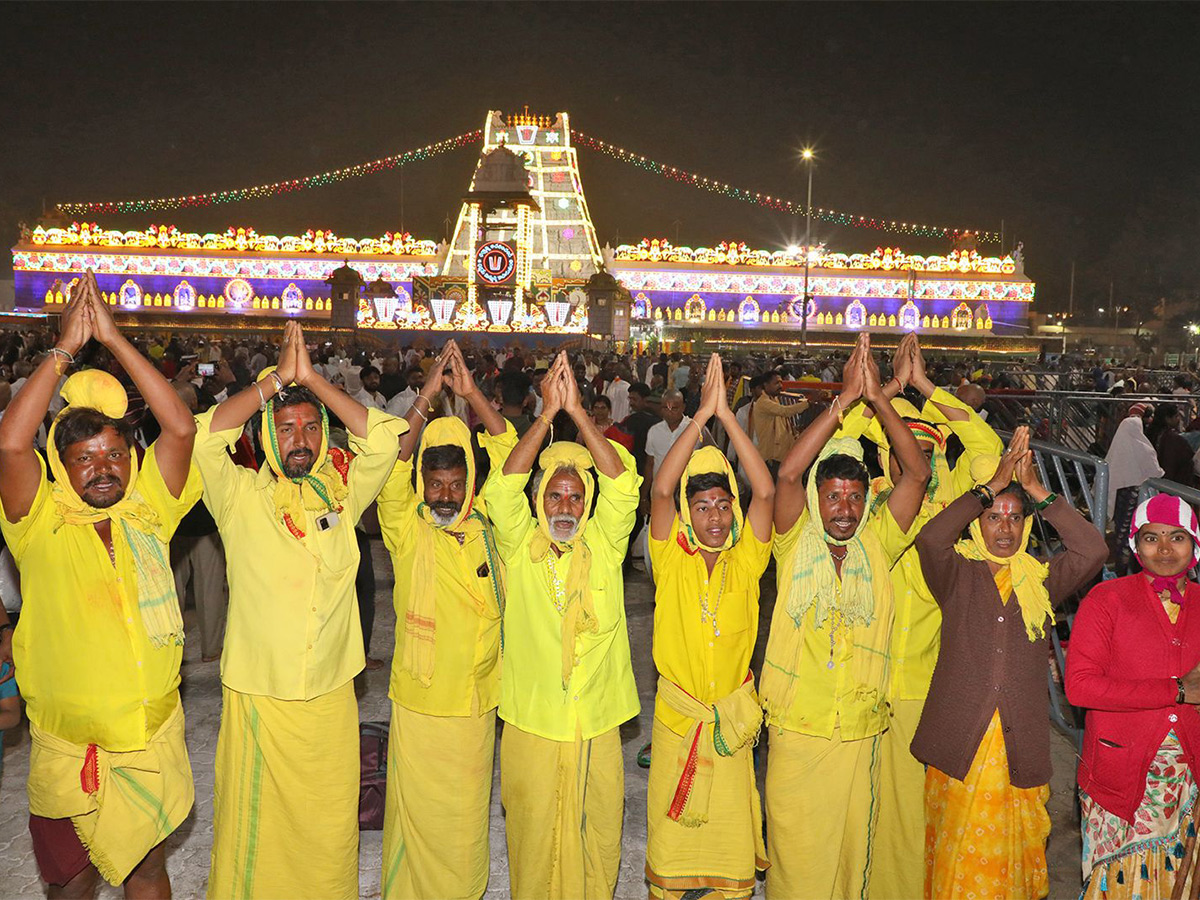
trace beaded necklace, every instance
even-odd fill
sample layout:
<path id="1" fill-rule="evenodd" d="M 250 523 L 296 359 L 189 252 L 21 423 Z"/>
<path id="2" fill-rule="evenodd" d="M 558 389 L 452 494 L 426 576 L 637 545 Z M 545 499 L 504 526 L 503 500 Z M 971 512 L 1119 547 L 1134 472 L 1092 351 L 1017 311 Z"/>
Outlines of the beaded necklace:
<path id="1" fill-rule="evenodd" d="M 559 577 L 554 562 L 554 552 L 548 552 L 545 557 L 545 564 L 551 588 L 551 600 L 556 610 L 561 614 L 565 614 L 566 604 L 565 589 L 563 583 Z"/>
<path id="2" fill-rule="evenodd" d="M 707 583 L 704 594 L 700 597 L 700 618 L 702 624 L 711 623 L 713 630 L 714 636 L 720 636 L 720 632 L 717 619 L 719 608 L 725 585 L 727 570 L 727 559 L 721 558 L 721 580 L 715 601 L 710 610 L 709 599 L 712 583 L 710 578 Z"/>

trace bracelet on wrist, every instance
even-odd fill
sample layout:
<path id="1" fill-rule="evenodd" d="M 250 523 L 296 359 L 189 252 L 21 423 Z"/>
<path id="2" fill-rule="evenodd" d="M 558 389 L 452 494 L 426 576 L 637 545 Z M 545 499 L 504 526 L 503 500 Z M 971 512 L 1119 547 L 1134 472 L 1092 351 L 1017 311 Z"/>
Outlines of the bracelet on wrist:
<path id="1" fill-rule="evenodd" d="M 1051 492 L 1041 501 L 1036 504 L 1037 511 L 1042 511 L 1049 507 L 1054 502 L 1058 499 L 1058 494 L 1054 492 Z"/>
<path id="2" fill-rule="evenodd" d="M 990 508 L 994 504 L 995 494 L 987 485 L 979 485 L 969 491 L 969 493 L 976 497 L 984 509 Z"/>

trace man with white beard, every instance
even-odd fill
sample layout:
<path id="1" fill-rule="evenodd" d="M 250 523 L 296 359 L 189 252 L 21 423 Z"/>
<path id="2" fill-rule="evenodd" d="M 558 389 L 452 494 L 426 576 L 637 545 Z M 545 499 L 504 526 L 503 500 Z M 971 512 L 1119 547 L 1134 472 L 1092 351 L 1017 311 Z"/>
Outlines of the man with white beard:
<path id="1" fill-rule="evenodd" d="M 485 490 L 500 555 L 506 568 L 508 602 L 504 612 L 505 669 L 501 683 L 500 714 L 505 723 L 501 744 L 501 789 L 508 849 L 511 895 L 518 898 L 612 897 L 620 865 L 624 775 L 618 726 L 638 714 L 639 702 L 633 675 L 623 595 L 622 566 L 639 501 L 640 480 L 634 460 L 623 447 L 604 438 L 582 405 L 578 386 L 563 352 L 542 381 L 544 409 L 502 466 L 493 466 Z M 566 411 L 578 429 L 581 443 L 561 441 L 540 450 L 558 411 Z M 540 466 L 533 487 L 535 515 L 524 492 L 536 459 Z"/>
<path id="2" fill-rule="evenodd" d="M 378 500 L 381 533 L 392 558 L 395 575 L 396 644 L 389 689 L 392 707 L 384 830 L 382 897 L 393 898 L 477 898 L 486 888 L 489 866 L 488 828 L 494 754 L 496 714 L 500 689 L 500 638 L 504 596 L 502 574 L 482 496 L 475 497 L 476 473 L 472 435 L 462 420 L 450 415 L 425 423 L 444 382 L 473 409 L 486 428 L 478 444 L 489 453 L 493 470 L 501 467 L 517 440 L 515 431 L 490 404 L 476 386 L 457 346 L 449 341 L 408 413 L 409 431 L 401 436 L 399 458 Z M 413 452 L 421 438 L 417 464 L 420 498 L 413 484 Z"/>

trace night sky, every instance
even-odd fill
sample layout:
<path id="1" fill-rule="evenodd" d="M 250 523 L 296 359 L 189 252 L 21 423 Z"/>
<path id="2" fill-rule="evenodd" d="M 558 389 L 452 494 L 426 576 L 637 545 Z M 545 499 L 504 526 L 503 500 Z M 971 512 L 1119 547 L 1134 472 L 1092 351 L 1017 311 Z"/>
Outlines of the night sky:
<path id="1" fill-rule="evenodd" d="M 1065 308 L 1070 261 L 1078 261 L 1077 307 L 1104 302 L 1110 277 L 1132 293 L 1151 278 L 1166 290 L 1195 290 L 1200 229 L 1200 4 L 671 4 L 399 5 L 43 4 L 4 4 L 0 42 L 0 235 L 12 245 L 18 220 L 36 221 L 43 200 L 110 200 L 206 192 L 302 176 L 381 157 L 482 127 L 487 109 L 571 114 L 573 127 L 655 159 L 756 191 L 805 200 L 799 148 L 810 142 L 818 149 L 813 204 L 888 219 L 999 230 L 1003 219 L 1007 246 L 1024 241 L 1028 272 L 1039 284 L 1038 309 Z M 277 235 L 324 227 L 358 239 L 401 228 L 439 239 L 456 214 L 479 151 L 473 146 L 406 168 L 280 198 L 198 210 L 101 218 L 101 225 L 126 229 L 166 223 L 205 233 L 241 224 Z M 660 235 L 694 247 L 731 239 L 774 250 L 803 238 L 805 221 L 681 186 L 581 147 L 579 154 L 584 187 L 602 244 Z M 910 252 L 945 252 L 948 242 L 814 223 L 815 237 L 846 253 L 897 245 Z"/>

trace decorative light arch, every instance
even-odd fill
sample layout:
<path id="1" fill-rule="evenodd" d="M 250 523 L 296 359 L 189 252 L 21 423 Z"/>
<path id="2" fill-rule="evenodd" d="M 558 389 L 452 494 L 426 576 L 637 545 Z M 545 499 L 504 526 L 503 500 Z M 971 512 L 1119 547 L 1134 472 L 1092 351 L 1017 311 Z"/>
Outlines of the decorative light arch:
<path id="1" fill-rule="evenodd" d="M 304 295 L 300 288 L 294 283 L 289 283 L 282 293 L 281 299 L 283 311 L 289 313 L 300 313 L 304 308 Z"/>
<path id="2" fill-rule="evenodd" d="M 705 301 L 697 294 L 693 294 L 686 302 L 684 308 L 684 316 L 687 321 L 692 322 L 699 322 L 704 319 L 707 308 Z"/>
<path id="3" fill-rule="evenodd" d="M 847 327 L 857 329 L 862 328 L 866 325 L 867 319 L 867 311 L 865 306 L 860 300 L 856 298 L 847 306 L 845 321 Z"/>
<path id="4" fill-rule="evenodd" d="M 971 311 L 965 302 L 960 302 L 953 310 L 951 314 L 951 326 L 957 330 L 966 330 L 972 328 L 972 316 Z"/>
<path id="5" fill-rule="evenodd" d="M 760 309 L 759 305 L 753 296 L 748 296 L 740 303 L 738 311 L 738 321 L 743 324 L 757 323 L 760 318 Z"/>
<path id="6" fill-rule="evenodd" d="M 118 291 L 119 302 L 122 307 L 128 309 L 133 309 L 138 308 L 142 305 L 143 297 L 143 289 L 129 278 L 121 286 Z"/>
<path id="7" fill-rule="evenodd" d="M 898 316 L 899 327 L 908 331 L 914 331 L 920 326 L 920 314 L 918 308 L 912 300 L 909 300 L 900 308 Z"/>
<path id="8" fill-rule="evenodd" d="M 186 280 L 182 280 L 175 288 L 173 292 L 173 301 L 175 308 L 181 311 L 189 311 L 195 308 L 196 302 L 196 291 Z"/>

